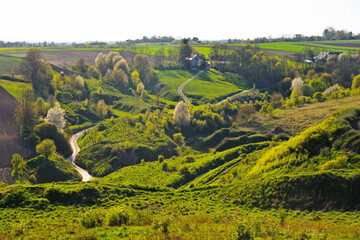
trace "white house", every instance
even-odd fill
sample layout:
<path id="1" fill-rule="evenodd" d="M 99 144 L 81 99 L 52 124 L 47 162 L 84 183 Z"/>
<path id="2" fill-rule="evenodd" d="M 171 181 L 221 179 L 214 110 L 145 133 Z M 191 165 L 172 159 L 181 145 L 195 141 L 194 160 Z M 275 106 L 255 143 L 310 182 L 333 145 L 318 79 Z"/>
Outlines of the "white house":
<path id="1" fill-rule="evenodd" d="M 187 59 L 190 63 L 191 67 L 196 67 L 200 61 L 201 60 L 199 56 L 196 54 L 192 54 L 191 57 L 186 58 L 186 61 Z"/>

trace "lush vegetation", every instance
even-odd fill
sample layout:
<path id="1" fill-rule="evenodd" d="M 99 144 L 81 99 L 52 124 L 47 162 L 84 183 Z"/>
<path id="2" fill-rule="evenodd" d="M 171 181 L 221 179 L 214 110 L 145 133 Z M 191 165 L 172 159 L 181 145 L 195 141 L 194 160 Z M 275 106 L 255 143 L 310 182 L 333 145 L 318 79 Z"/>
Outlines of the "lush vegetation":
<path id="1" fill-rule="evenodd" d="M 13 155 L 13 176 L 18 184 L 8 186 L 0 182 L 0 239 L 40 238 L 99 239 L 254 239 L 359 239 L 358 213 L 360 178 L 360 111 L 357 107 L 360 101 L 359 60 L 345 54 L 330 59 L 324 64 L 305 65 L 270 55 L 253 46 L 233 49 L 234 44 L 198 46 L 198 38 L 172 43 L 172 38 L 155 38 L 151 40 L 144 38 L 126 44 L 117 42 L 114 46 L 141 53 L 129 61 L 117 51 L 97 55 L 94 66 L 89 66 L 84 59 L 78 59 L 70 69 L 76 74 L 54 73 L 43 60 L 40 51 L 31 50 L 23 66 L 24 72 L 33 67 L 37 76 L 32 76 L 30 70 L 24 77 L 32 84 L 1 80 L 0 84 L 20 101 L 16 119 L 21 127 L 21 136 L 36 149 L 38 156 L 25 160 L 19 155 Z M 72 134 L 91 126 L 95 127 L 79 138 L 80 153 L 74 161 L 96 178 L 89 182 L 79 183 L 80 176 L 64 157 L 70 156 L 72 152 L 68 140 Z M 210 57 L 213 68 L 205 71 L 186 85 L 183 90 L 193 104 L 186 105 L 177 93 L 178 86 L 196 73 L 190 68 L 205 69 L 205 56 Z M 95 42 L 83 47 L 91 49 L 110 48 L 106 44 Z M 197 66 L 190 66 L 188 58 L 196 54 L 201 57 Z M 290 47 L 292 43 L 263 43 L 283 48 Z M 147 56 L 152 54 L 165 57 L 152 60 Z M 310 42 L 315 47 L 323 47 L 317 42 Z M 310 49 L 307 54 L 316 53 Z"/>

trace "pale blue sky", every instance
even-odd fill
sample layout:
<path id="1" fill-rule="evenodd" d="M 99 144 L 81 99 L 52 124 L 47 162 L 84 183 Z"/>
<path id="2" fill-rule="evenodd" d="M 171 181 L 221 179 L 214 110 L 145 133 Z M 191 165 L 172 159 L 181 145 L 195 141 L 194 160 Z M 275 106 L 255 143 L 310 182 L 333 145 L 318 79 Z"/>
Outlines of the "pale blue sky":
<path id="1" fill-rule="evenodd" d="M 181 1 L 161 0 L 131 0 L 123 1 L 99 0 L 95 1 L 83 0 L 63 0 L 59 1 L 39 0 L 0 0 L 0 40 L 7 41 L 53 41 L 57 42 L 106 41 L 114 41 L 141 38 L 145 36 L 172 36 L 176 38 L 197 36 L 201 39 L 217 40 L 233 38 L 244 39 L 258 37 L 276 37 L 298 33 L 306 35 L 321 35 L 323 30 L 329 26 L 339 29 L 346 29 L 356 34 L 360 32 L 360 21 L 358 15 L 360 11 L 360 0 L 256 0 L 243 1 L 225 0 L 185 0 Z"/>

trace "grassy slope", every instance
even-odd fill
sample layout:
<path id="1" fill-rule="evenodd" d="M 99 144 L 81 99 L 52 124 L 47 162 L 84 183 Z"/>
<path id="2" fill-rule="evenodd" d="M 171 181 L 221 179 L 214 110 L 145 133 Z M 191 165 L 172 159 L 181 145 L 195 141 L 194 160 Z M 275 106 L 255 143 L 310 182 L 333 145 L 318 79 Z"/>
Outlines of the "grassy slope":
<path id="1" fill-rule="evenodd" d="M 245 89 L 249 87 L 247 83 L 244 81 L 237 75 L 229 73 L 221 73 L 215 70 L 211 69 L 211 70 L 206 71 L 196 78 L 187 84 L 185 86 L 183 91 L 186 95 L 205 96 L 209 98 L 224 98 L 227 96 Z"/>
<path id="2" fill-rule="evenodd" d="M 114 188 L 96 183 L 80 184 L 68 183 L 46 184 L 34 187 L 26 186 L 19 189 L 29 193 L 26 197 L 33 202 L 26 207 L 2 209 L 0 229 L 0 238 L 5 239 L 20 239 L 27 238 L 36 239 L 40 237 L 50 239 L 63 238 L 78 239 L 117 239 L 121 238 L 130 239 L 235 239 L 237 235 L 237 228 L 240 222 L 256 239 L 283 239 L 285 235 L 287 239 L 299 239 L 303 238 L 354 239 L 359 236 L 358 230 L 360 226 L 357 219 L 360 215 L 356 212 L 315 212 L 262 210 L 257 208 L 250 209 L 242 208 L 227 200 L 213 197 L 218 193 L 218 189 L 188 191 L 184 192 L 154 192 L 122 188 Z M 126 226 L 108 226 L 108 220 L 111 214 L 119 210 L 120 207 L 129 213 L 130 220 Z M 88 229 L 81 226 L 81 219 L 85 218 L 87 213 L 100 214 L 104 219 L 102 226 Z M 50 189 L 55 193 L 59 193 L 58 203 L 54 202 Z M 168 222 L 169 231 L 165 234 L 164 228 L 160 224 Z M 68 206 L 65 202 L 71 203 L 71 199 L 77 199 L 77 204 L 73 203 Z M 10 189 L 0 188 L 2 192 Z"/>
<path id="3" fill-rule="evenodd" d="M 260 121 L 263 127 L 269 130 L 276 127 L 280 127 L 287 132 L 294 134 L 300 132 L 313 125 L 317 122 L 327 118 L 331 115 L 332 112 L 352 107 L 360 106 L 360 96 L 353 96 L 340 99 L 332 100 L 321 103 L 306 105 L 302 107 L 298 108 L 285 109 L 281 110 L 279 109 L 275 110 L 271 118 L 264 118 Z"/>
<path id="4" fill-rule="evenodd" d="M 26 83 L 16 82 L 5 80 L 0 79 L 0 85 L 13 96 L 19 101 L 22 99 L 20 99 L 21 95 L 21 90 L 25 88 L 31 88 L 31 84 Z"/>
<path id="5" fill-rule="evenodd" d="M 80 181 L 81 177 L 79 173 L 70 165 L 68 161 L 61 157 L 57 156 L 53 156 L 48 159 L 50 160 L 46 160 L 40 156 L 35 158 L 31 159 L 27 162 L 27 166 L 30 170 L 30 174 L 34 174 L 36 178 L 38 183 L 40 183 L 66 181 L 72 180 L 73 181 Z"/>
<path id="6" fill-rule="evenodd" d="M 39 234 L 44 237 L 53 238 L 60 236 L 77 238 L 95 236 L 106 239 L 124 238 L 141 239 L 172 238 L 195 239 L 201 238 L 212 239 L 234 239 L 237 233 L 236 229 L 240 220 L 243 226 L 255 237 L 262 239 L 272 238 L 279 239 L 285 238 L 292 239 L 308 238 L 355 239 L 359 237 L 358 212 L 354 212 L 281 210 L 268 210 L 243 207 L 241 204 L 264 207 L 278 207 L 283 203 L 285 190 L 290 194 L 286 196 L 286 202 L 291 203 L 300 201 L 305 208 L 309 200 L 300 198 L 312 193 L 312 189 L 307 189 L 303 186 L 322 186 L 320 193 L 315 191 L 315 195 L 311 199 L 328 202 L 323 207 L 331 206 L 326 195 L 330 191 L 341 195 L 341 200 L 345 196 L 342 191 L 338 191 L 339 186 L 346 191 L 348 186 L 338 175 L 348 175 L 347 181 L 351 183 L 353 174 L 358 174 L 353 164 L 346 170 L 329 170 L 323 173 L 301 166 L 293 165 L 298 171 L 291 175 L 277 171 L 252 180 L 244 177 L 256 164 L 266 150 L 254 152 L 246 157 L 229 158 L 226 164 L 207 172 L 193 182 L 197 188 L 177 191 L 149 187 L 163 185 L 180 177 L 179 171 L 169 172 L 162 171 L 160 163 L 147 163 L 122 169 L 115 178 L 115 173 L 91 183 L 83 184 L 53 184 L 28 187 L 25 197 L 30 203 L 24 208 L 4 208 L 0 223 L 1 237 L 5 239 L 20 238 L 24 235 L 35 238 Z M 221 159 L 232 152 L 239 153 L 237 148 L 220 153 L 203 155 L 191 163 L 187 163 L 181 158 L 165 161 L 178 168 L 186 164 L 192 173 L 193 167 L 203 166 L 203 162 L 209 161 L 212 157 Z M 110 216 L 119 206 L 128 210 L 130 215 L 130 223 L 125 227 L 114 227 L 106 226 Z M 106 217 L 103 226 L 87 229 L 81 226 L 81 219 L 85 217 L 85 212 L 95 211 Z M 158 226 L 168 218 L 170 225 L 169 232 L 166 236 Z M 48 189 L 57 189 L 60 197 L 53 198 Z M 146 186 L 134 186 L 130 188 L 122 188 L 123 184 L 141 184 Z M 291 140 L 291 144 L 298 144 L 297 138 L 303 138 L 301 134 Z M 0 186 L 0 192 L 11 190 Z M 33 221 L 34 216 L 42 221 Z M 320 107 L 325 103 L 313 104 Z M 316 166 L 320 166 L 325 162 L 319 162 Z M 53 205 L 54 198 L 58 202 Z M 315 109 L 308 109 L 310 113 Z"/>
<path id="7" fill-rule="evenodd" d="M 232 94 L 240 91 L 248 87 L 248 84 L 240 77 L 234 74 L 228 73 L 221 73 L 215 70 L 211 69 L 206 71 L 196 78 L 184 86 L 183 93 L 188 96 L 193 101 L 200 98 L 215 99 L 220 99 Z M 159 83 L 163 85 L 166 90 L 164 94 L 165 97 L 171 100 L 180 100 L 180 97 L 177 92 L 177 88 L 181 85 L 180 84 L 197 73 L 197 71 L 169 70 L 163 71 L 156 71 L 156 73 L 159 78 Z"/>

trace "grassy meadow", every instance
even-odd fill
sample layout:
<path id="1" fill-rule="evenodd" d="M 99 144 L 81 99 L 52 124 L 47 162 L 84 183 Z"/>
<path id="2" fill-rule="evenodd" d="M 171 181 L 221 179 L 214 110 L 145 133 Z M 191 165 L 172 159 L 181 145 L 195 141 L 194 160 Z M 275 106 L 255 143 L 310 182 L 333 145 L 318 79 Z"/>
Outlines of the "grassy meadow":
<path id="1" fill-rule="evenodd" d="M 222 73 L 213 69 L 205 71 L 200 75 L 185 85 L 182 92 L 196 104 L 202 98 L 208 101 L 218 101 L 232 94 L 248 88 L 249 84 L 239 76 L 231 73 Z M 197 73 L 197 71 L 171 70 L 166 70 L 162 71 L 155 71 L 159 79 L 159 83 L 165 90 L 162 94 L 164 98 L 174 101 L 180 101 L 181 99 L 177 92 L 177 89 L 181 84 L 183 82 Z"/>

